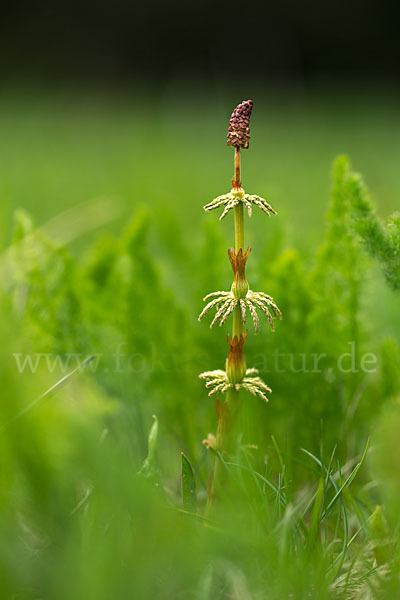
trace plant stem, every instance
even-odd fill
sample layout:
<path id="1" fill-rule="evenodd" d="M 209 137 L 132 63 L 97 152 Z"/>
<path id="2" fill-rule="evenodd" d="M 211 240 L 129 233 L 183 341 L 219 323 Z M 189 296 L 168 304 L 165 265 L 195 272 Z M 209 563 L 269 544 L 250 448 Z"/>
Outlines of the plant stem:
<path id="1" fill-rule="evenodd" d="M 243 204 L 241 201 L 234 209 L 234 219 L 235 241 L 235 252 L 237 253 L 241 247 L 244 251 L 244 217 Z M 234 170 L 234 188 L 241 188 L 241 161 L 240 148 L 235 147 Z M 233 338 L 235 335 L 240 336 L 243 332 L 243 325 L 241 315 L 240 307 L 236 306 L 233 317 Z"/>
<path id="2" fill-rule="evenodd" d="M 234 169 L 234 172 L 233 187 L 237 189 L 241 188 L 241 158 L 240 149 L 239 147 L 235 147 Z"/>
<path id="3" fill-rule="evenodd" d="M 241 202 L 235 206 L 234 211 L 235 238 L 235 252 L 237 253 L 241 247 L 244 251 L 244 218 L 243 203 Z"/>
<path id="4" fill-rule="evenodd" d="M 234 450 L 236 435 L 236 428 L 238 413 L 241 407 L 240 396 L 240 392 L 233 389 L 228 389 L 226 400 L 223 405 L 217 402 L 218 426 L 216 436 L 216 449 L 218 453 L 227 454 L 231 454 Z M 208 499 L 206 511 L 209 512 L 216 506 L 221 495 L 227 493 L 227 471 L 218 454 L 215 458 L 214 467 L 211 475 Z"/>
<path id="5" fill-rule="evenodd" d="M 243 324 L 240 307 L 236 306 L 234 310 L 233 317 L 233 338 L 236 334 L 239 338 L 243 331 Z"/>
<path id="6" fill-rule="evenodd" d="M 216 438 L 216 447 L 219 452 L 231 453 L 234 448 L 234 444 L 236 437 L 236 427 L 238 414 L 241 406 L 240 392 L 234 389 L 228 389 L 225 405 L 225 410 L 221 410 Z M 220 492 L 226 490 L 226 469 L 217 455 L 215 462 L 213 471 L 207 510 L 210 510 L 214 504 Z M 241 201 L 234 209 L 235 253 L 244 248 L 244 217 L 243 204 Z M 235 149 L 233 189 L 241 189 L 241 172 L 240 147 Z M 236 335 L 238 338 L 243 332 L 243 325 L 240 306 L 236 306 L 233 315 L 233 326 L 232 339 Z"/>

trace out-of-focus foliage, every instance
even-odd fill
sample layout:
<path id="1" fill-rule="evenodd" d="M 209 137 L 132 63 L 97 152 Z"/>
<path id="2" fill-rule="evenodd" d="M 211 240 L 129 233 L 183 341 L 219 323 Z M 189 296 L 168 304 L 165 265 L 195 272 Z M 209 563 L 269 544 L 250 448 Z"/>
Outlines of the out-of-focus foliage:
<path id="1" fill-rule="evenodd" d="M 378 258 L 382 266 L 387 281 L 391 288 L 398 291 L 400 288 L 400 267 L 399 263 L 400 247 L 400 213 L 396 212 L 389 219 L 386 226 L 378 219 L 362 179 L 359 175 L 351 173 L 352 187 L 352 192 L 349 196 L 351 207 L 352 224 L 354 229 L 361 237 L 368 253 L 373 257 Z"/>
<path id="2" fill-rule="evenodd" d="M 198 442 L 213 422 L 213 408 L 196 376 L 201 370 L 223 367 L 226 350 L 225 336 L 196 322 L 201 297 L 212 288 L 213 280 L 229 278 L 229 266 L 223 241 L 209 225 L 205 231 L 204 251 L 195 257 L 179 241 L 179 232 L 173 231 L 167 265 L 158 265 L 152 256 L 150 233 L 151 221 L 145 210 L 139 210 L 120 238 L 107 237 L 99 240 L 79 261 L 35 228 L 24 213 L 17 215 L 14 241 L 7 254 L 6 273 L 14 304 L 35 354 L 50 354 L 41 364 L 50 360 L 53 370 L 62 365 L 75 366 L 76 360 L 97 355 L 89 367 L 105 390 L 119 396 L 129 414 L 142 421 L 155 412 L 166 421 L 183 446 L 197 456 L 200 451 Z M 368 433 L 369 419 L 378 412 L 388 392 L 383 376 L 391 367 L 391 356 L 369 336 L 368 303 L 365 298 L 365 266 L 362 251 L 349 226 L 353 200 L 360 192 L 357 178 L 350 172 L 346 158 L 339 158 L 335 164 L 331 204 L 328 213 L 325 240 L 312 261 L 305 261 L 296 249 L 258 246 L 253 262 L 249 261 L 249 280 L 253 289 L 267 290 L 277 299 L 285 317 L 272 336 L 264 326 L 257 337 L 248 343 L 247 363 L 258 368 L 274 392 L 268 408 L 252 397 L 246 398 L 245 419 L 245 440 L 264 449 L 270 434 L 288 437 L 294 447 L 319 448 L 321 435 L 329 449 L 337 442 L 343 456 L 354 451 Z M 188 290 L 186 307 L 179 288 L 182 278 L 196 286 Z M 180 280 L 176 286 L 167 279 L 174 268 L 175 260 Z M 144 451 L 146 435 L 143 430 L 138 445 Z M 212 272 L 221 263 L 227 267 L 219 275 Z"/>
<path id="3" fill-rule="evenodd" d="M 368 263 L 352 227 L 355 203 L 366 197 L 364 189 L 343 157 L 336 160 L 324 241 L 312 257 L 284 244 L 283 236 L 249 239 L 254 251 L 249 259 L 248 278 L 252 288 L 273 294 L 285 317 L 272 335 L 265 326 L 247 346 L 247 365 L 257 367 L 273 390 L 269 405 L 245 395 L 241 419 L 243 435 L 235 457 L 228 466 L 232 480 L 218 523 L 202 516 L 212 458 L 200 441 L 215 428 L 214 406 L 196 375 L 202 370 L 223 367 L 227 347 L 224 334 L 196 321 L 204 294 L 229 282 L 230 270 L 225 239 L 210 216 L 205 222 L 202 245 L 194 251 L 169 212 L 138 210 L 120 235 L 101 237 L 77 256 L 35 226 L 27 213 L 17 213 L 14 237 L 2 260 L 5 291 L 2 298 L 0 387 L 1 391 L 0 570 L 2 597 L 34 599 L 185 598 L 202 599 L 363 598 L 369 590 L 388 598 L 399 589 L 397 547 L 375 505 L 388 502 L 389 525 L 396 521 L 390 501 L 400 497 L 395 478 L 384 494 L 370 483 L 363 449 L 383 406 L 394 402 L 400 391 L 399 349 L 395 339 L 376 339 L 369 333 L 374 310 L 368 295 Z M 396 440 L 393 433 L 383 437 L 380 457 L 396 452 Z M 184 505 L 181 500 L 181 451 L 186 457 Z M 40 394 L 72 371 L 72 375 L 47 396 Z M 391 467 L 383 457 L 382 480 L 391 480 Z M 199 515 L 186 514 L 195 510 L 195 485 Z M 157 415 L 148 439 L 153 414 Z"/>
<path id="4" fill-rule="evenodd" d="M 368 295 L 366 266 L 362 250 L 351 229 L 352 200 L 360 193 L 357 176 L 352 173 L 346 157 L 339 157 L 334 165 L 332 197 L 328 212 L 325 239 L 312 261 L 306 263 L 295 249 L 267 251 L 261 261 L 259 272 L 263 274 L 255 287 L 269 290 L 278 301 L 284 317 L 272 339 L 265 338 L 263 331 L 254 346 L 256 356 L 270 373 L 264 375 L 274 391 L 268 411 L 268 420 L 273 422 L 271 429 L 276 432 L 277 421 L 281 422 L 280 428 L 297 444 L 316 447 L 321 435 L 320 420 L 324 429 L 322 436 L 331 448 L 336 441 L 345 453 L 354 451 L 358 444 L 356 440 L 367 435 L 370 425 L 369 419 L 378 414 L 388 395 L 390 386 L 395 380 L 398 367 L 393 364 L 393 353 L 385 351 L 389 345 L 396 346 L 394 341 L 381 343 L 370 335 L 371 313 L 373 309 Z M 286 402 L 289 397 L 293 399 L 289 411 Z M 395 372 L 385 379 L 385 375 L 390 369 Z M 260 412 L 256 418 L 262 419 Z"/>

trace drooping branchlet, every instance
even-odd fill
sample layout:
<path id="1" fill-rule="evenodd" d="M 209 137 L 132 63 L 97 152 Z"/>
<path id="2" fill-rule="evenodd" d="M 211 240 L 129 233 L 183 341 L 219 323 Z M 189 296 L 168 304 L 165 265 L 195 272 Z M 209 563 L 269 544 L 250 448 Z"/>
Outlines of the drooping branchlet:
<path id="1" fill-rule="evenodd" d="M 246 207 L 249 217 L 252 217 L 252 205 L 256 206 L 262 210 L 267 216 L 276 215 L 277 213 L 265 199 L 257 195 L 246 194 L 243 188 L 234 188 L 226 194 L 217 197 L 203 207 L 206 212 L 210 211 L 217 208 L 224 207 L 224 209 L 219 218 L 221 220 L 227 215 L 229 211 L 237 206 L 242 202 Z"/>
<path id="2" fill-rule="evenodd" d="M 272 331 L 274 331 L 274 324 L 273 319 L 277 317 L 282 320 L 282 314 L 275 303 L 273 298 L 262 292 L 255 292 L 248 290 L 245 298 L 241 299 L 235 298 L 232 291 L 221 291 L 213 292 L 204 297 L 203 301 L 209 301 L 199 315 L 198 320 L 201 321 L 205 314 L 214 308 L 217 309 L 214 317 L 210 325 L 211 329 L 219 320 L 219 325 L 222 326 L 237 307 L 241 308 L 240 309 L 242 323 L 245 324 L 247 319 L 247 310 L 249 311 L 253 321 L 255 332 L 257 335 L 259 328 L 259 318 L 256 310 L 260 310 L 265 314 Z"/>
<path id="3" fill-rule="evenodd" d="M 268 402 L 268 398 L 266 394 L 272 391 L 258 375 L 258 370 L 250 367 L 240 382 L 235 384 L 229 381 L 226 371 L 220 370 L 209 371 L 202 373 L 199 377 L 205 381 L 206 388 L 210 390 L 208 394 L 209 396 L 213 396 L 219 393 L 224 393 L 230 390 L 240 391 L 242 389 L 260 398 L 266 402 Z"/>

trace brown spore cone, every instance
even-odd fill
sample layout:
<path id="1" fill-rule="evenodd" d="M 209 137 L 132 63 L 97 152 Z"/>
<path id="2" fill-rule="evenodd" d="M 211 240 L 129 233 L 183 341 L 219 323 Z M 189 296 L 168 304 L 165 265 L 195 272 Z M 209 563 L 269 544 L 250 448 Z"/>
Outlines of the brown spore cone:
<path id="1" fill-rule="evenodd" d="M 253 107 L 253 100 L 247 100 L 240 103 L 234 110 L 230 118 L 227 137 L 227 145 L 245 149 L 249 147 L 250 133 L 250 118 Z"/>

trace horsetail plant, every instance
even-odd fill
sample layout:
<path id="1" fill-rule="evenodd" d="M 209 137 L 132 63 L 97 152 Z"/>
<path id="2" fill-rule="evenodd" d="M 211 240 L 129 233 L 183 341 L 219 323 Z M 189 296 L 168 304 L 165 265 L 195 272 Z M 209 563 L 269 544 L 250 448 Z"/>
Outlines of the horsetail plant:
<path id="1" fill-rule="evenodd" d="M 225 394 L 225 402 L 217 400 L 216 405 L 218 424 L 216 436 L 210 433 L 204 443 L 208 448 L 214 450 L 217 455 L 209 489 L 209 504 L 213 503 L 224 478 L 219 457 L 228 454 L 232 449 L 235 437 L 235 426 L 241 403 L 240 394 L 242 389 L 267 402 L 270 389 L 259 376 L 257 369 L 247 368 L 244 353 L 244 348 L 248 332 L 244 330 L 247 312 L 251 314 L 256 335 L 259 328 L 259 317 L 257 311 L 264 313 L 272 330 L 274 329 L 273 318 L 282 316 L 272 297 L 262 292 L 251 291 L 245 275 L 245 269 L 251 248 L 244 249 L 244 205 L 250 218 L 253 204 L 269 216 L 277 214 L 267 201 L 257 195 L 246 194 L 241 182 L 241 150 L 249 148 L 250 132 L 250 118 L 253 107 L 253 100 L 247 100 L 239 104 L 231 114 L 227 138 L 227 144 L 234 147 L 234 174 L 231 191 L 216 198 L 204 207 L 205 212 L 224 207 L 220 219 L 224 218 L 230 210 L 234 211 L 235 248 L 228 249 L 228 255 L 234 274 L 234 279 L 230 291 L 212 292 L 203 298 L 207 303 L 199 317 L 200 321 L 209 311 L 216 309 L 210 327 L 219 322 L 220 327 L 232 314 L 233 318 L 232 336 L 227 337 L 229 349 L 224 370 L 215 370 L 201 373 L 199 377 L 204 380 L 210 396 L 218 394 Z"/>

